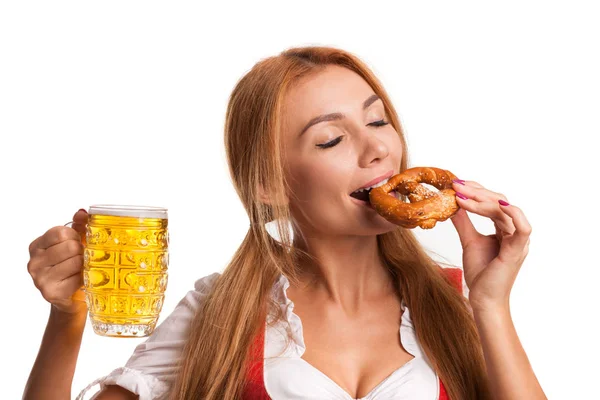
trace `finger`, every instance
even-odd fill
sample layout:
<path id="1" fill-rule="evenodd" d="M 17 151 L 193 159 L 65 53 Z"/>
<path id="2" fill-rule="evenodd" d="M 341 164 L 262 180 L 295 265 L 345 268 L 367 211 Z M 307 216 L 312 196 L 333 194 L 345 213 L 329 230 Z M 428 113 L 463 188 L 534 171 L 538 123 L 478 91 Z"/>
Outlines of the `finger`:
<path id="1" fill-rule="evenodd" d="M 73 275 L 83 272 L 83 257 L 81 254 L 77 254 L 61 262 L 48 270 L 46 279 L 49 281 L 59 282 L 59 281 L 67 279 Z"/>
<path id="2" fill-rule="evenodd" d="M 483 188 L 483 186 L 478 183 L 474 181 L 469 181 L 457 179 L 462 183 L 459 183 L 455 180 L 453 180 L 454 184 L 458 187 L 466 186 L 478 188 Z"/>
<path id="3" fill-rule="evenodd" d="M 475 228 L 467 213 L 464 209 L 459 209 L 455 215 L 451 219 L 451 220 L 457 231 L 460 239 L 461 245 L 464 249 L 468 243 L 477 238 L 480 234 Z"/>
<path id="4" fill-rule="evenodd" d="M 518 249 L 522 249 L 528 246 L 532 228 L 521 209 L 513 205 L 506 205 L 508 206 L 501 205 L 500 207 L 501 211 L 511 218 L 516 230 L 511 237 L 510 246 L 513 246 Z"/>
<path id="5" fill-rule="evenodd" d="M 65 260 L 51 268 L 48 268 L 43 271 L 35 281 L 37 287 L 41 290 L 50 287 L 54 287 L 59 282 L 79 273 L 81 273 L 83 269 L 83 256 L 79 255 L 74 256 Z"/>
<path id="6" fill-rule="evenodd" d="M 472 199 L 479 201 L 496 201 L 500 199 L 507 201 L 506 196 L 500 193 L 495 192 L 485 188 L 477 183 L 472 183 L 466 182 L 465 186 L 461 184 L 454 181 L 452 189 L 463 194 Z"/>
<path id="7" fill-rule="evenodd" d="M 51 283 L 40 288 L 42 295 L 48 302 L 53 303 L 57 301 L 64 301 L 67 296 L 73 296 L 83 285 L 83 274 L 78 273 L 64 279 L 51 282 Z"/>
<path id="8" fill-rule="evenodd" d="M 464 195 L 460 192 L 457 192 L 456 199 L 459 206 L 470 212 L 489 218 L 503 231 L 507 233 L 512 233 L 516 230 L 511 219 L 503 213 L 498 202 L 486 201 L 479 201 L 468 198 L 464 199 L 459 196 Z"/>
<path id="9" fill-rule="evenodd" d="M 42 239 L 42 235 L 31 242 L 29 246 L 29 250 L 30 256 L 33 256 L 39 248 L 39 244 Z"/>
<path id="10" fill-rule="evenodd" d="M 88 220 L 88 214 L 86 210 L 84 209 L 80 209 L 74 214 L 73 219 L 74 224 L 86 224 Z"/>
<path id="11" fill-rule="evenodd" d="M 72 228 L 76 230 L 79 234 L 84 234 L 86 229 L 86 225 L 88 221 L 89 216 L 86 210 L 82 209 L 80 209 L 74 214 L 73 219 L 73 223 Z"/>
<path id="12" fill-rule="evenodd" d="M 86 232 L 86 226 L 88 225 L 77 224 L 73 224 L 72 227 L 81 237 L 82 238 L 83 238 L 83 234 L 84 236 Z"/>
<path id="13" fill-rule="evenodd" d="M 41 257 L 32 257 L 27 264 L 27 270 L 30 275 L 35 282 L 42 271 L 43 272 L 45 268 L 45 266 L 42 261 Z"/>
<path id="14" fill-rule="evenodd" d="M 74 294 L 80 291 L 84 284 L 83 279 L 83 274 L 79 272 L 79 273 L 74 274 L 67 278 L 58 282 L 57 285 L 58 289 L 63 289 L 67 293 L 72 293 Z M 80 299 L 84 301 L 84 298 Z"/>
<path id="15" fill-rule="evenodd" d="M 52 246 L 47 249 L 44 255 L 44 258 L 48 267 L 54 266 L 76 255 L 83 255 L 84 251 L 84 247 L 80 240 L 68 240 Z"/>
<path id="16" fill-rule="evenodd" d="M 30 260 L 27 265 L 28 272 L 35 281 L 39 274 L 44 274 L 46 269 L 51 268 L 60 263 L 76 255 L 83 255 L 84 247 L 82 243 L 78 240 L 68 240 L 52 246 L 45 250 L 34 250 Z"/>
<path id="17" fill-rule="evenodd" d="M 79 234 L 73 229 L 69 227 L 62 226 L 58 226 L 50 229 L 42 236 L 37 244 L 37 249 L 46 249 L 54 245 L 70 239 L 76 240 L 80 240 Z"/>

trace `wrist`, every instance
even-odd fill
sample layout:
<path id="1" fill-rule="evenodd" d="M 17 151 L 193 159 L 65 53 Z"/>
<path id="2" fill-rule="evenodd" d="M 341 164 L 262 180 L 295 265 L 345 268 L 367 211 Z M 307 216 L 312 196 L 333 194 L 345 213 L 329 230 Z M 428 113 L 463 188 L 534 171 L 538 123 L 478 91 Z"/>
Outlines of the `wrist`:
<path id="1" fill-rule="evenodd" d="M 502 311 L 510 309 L 510 304 L 509 299 L 496 300 L 482 299 L 473 298 L 469 297 L 469 302 L 473 312 L 481 313 Z"/>
<path id="2" fill-rule="evenodd" d="M 57 320 L 61 321 L 61 323 L 76 323 L 86 319 L 87 317 L 87 307 L 85 303 L 83 303 L 83 306 L 74 308 L 74 309 L 68 311 L 60 309 L 53 304 L 51 304 L 50 317 Z"/>

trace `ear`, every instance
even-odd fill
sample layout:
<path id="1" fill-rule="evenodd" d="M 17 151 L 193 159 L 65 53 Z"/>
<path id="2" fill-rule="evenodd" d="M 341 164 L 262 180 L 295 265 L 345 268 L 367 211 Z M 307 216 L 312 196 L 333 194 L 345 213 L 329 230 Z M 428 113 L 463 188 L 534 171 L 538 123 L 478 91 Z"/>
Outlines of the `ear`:
<path id="1" fill-rule="evenodd" d="M 257 190 L 259 199 L 262 203 L 269 204 L 270 204 L 269 197 L 265 191 L 263 186 L 262 184 L 258 184 L 258 186 Z"/>
<path id="2" fill-rule="evenodd" d="M 270 205 L 273 205 L 270 194 L 265 191 L 267 190 L 264 189 L 262 184 L 258 184 L 258 186 L 257 190 L 259 199 L 262 203 Z M 288 200 L 287 196 L 286 195 L 285 204 L 287 204 Z"/>

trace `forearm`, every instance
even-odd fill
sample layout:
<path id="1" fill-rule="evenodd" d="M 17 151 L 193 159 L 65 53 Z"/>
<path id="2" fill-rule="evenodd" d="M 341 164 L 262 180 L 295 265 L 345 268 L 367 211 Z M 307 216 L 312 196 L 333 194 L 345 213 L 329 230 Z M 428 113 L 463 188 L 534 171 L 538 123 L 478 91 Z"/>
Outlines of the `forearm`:
<path id="1" fill-rule="evenodd" d="M 495 308 L 493 307 L 482 309 L 474 308 L 473 313 L 481 340 L 490 384 L 490 388 L 495 400 L 532 399 L 530 400 L 547 399 L 534 373 L 527 356 L 520 342 L 510 314 L 509 306 Z"/>
<path id="2" fill-rule="evenodd" d="M 71 387 L 84 329 L 87 316 L 87 311 L 72 315 L 67 315 L 55 310 L 52 306 L 49 318 L 39 351 L 25 388 L 22 400 L 61 399 L 71 399 Z"/>

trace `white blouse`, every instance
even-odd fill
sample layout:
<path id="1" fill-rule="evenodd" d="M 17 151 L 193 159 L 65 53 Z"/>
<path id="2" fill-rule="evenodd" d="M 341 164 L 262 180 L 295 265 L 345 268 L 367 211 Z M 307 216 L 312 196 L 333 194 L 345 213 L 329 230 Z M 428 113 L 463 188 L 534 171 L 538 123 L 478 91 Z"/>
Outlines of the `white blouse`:
<path id="1" fill-rule="evenodd" d="M 177 373 L 176 365 L 186 340 L 188 330 L 195 312 L 220 274 L 215 272 L 196 281 L 193 290 L 188 292 L 171 313 L 144 342 L 138 345 L 125 365 L 94 381 L 79 393 L 77 400 L 83 399 L 86 392 L 98 383 L 101 391 L 106 385 L 118 385 L 138 395 L 140 400 L 165 399 L 169 389 Z M 292 329 L 292 345 L 283 353 L 286 337 L 285 321 L 280 321 L 274 326 L 266 328 L 265 335 L 264 385 L 272 400 L 312 400 L 317 399 L 354 400 L 349 394 L 325 374 L 301 358 L 305 350 L 301 319 L 293 312 L 294 304 L 287 296 L 289 280 L 282 274 L 272 289 L 272 295 L 281 307 Z M 439 396 L 439 377 L 432 369 L 416 338 L 407 304 L 401 303 L 403 311 L 399 333 L 402 346 L 415 357 L 393 372 L 360 400 L 405 400 L 410 399 L 437 400 Z M 91 400 L 97 397 L 96 393 Z"/>

